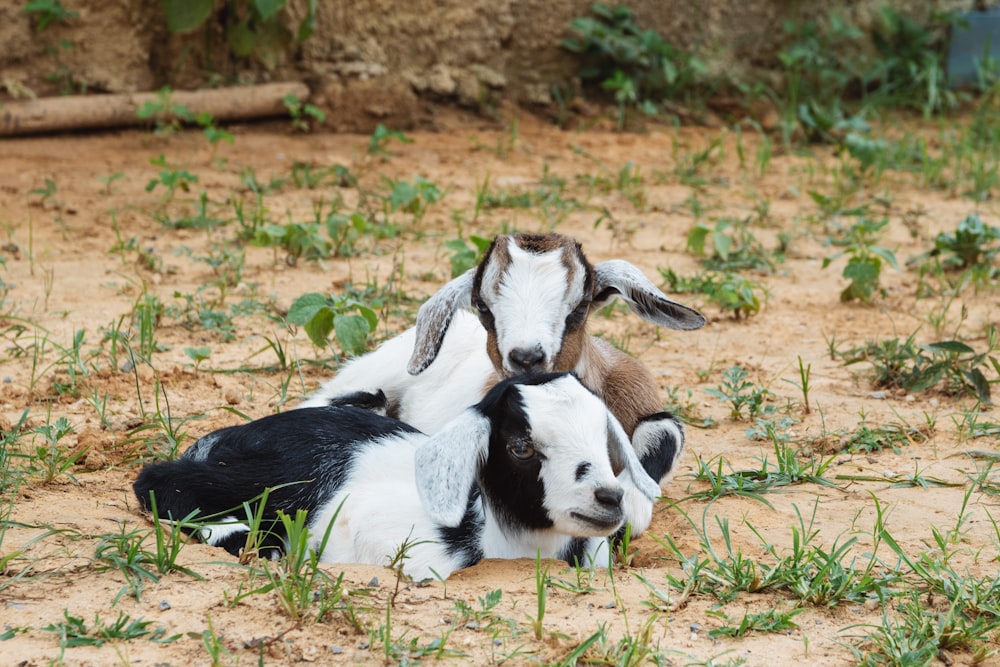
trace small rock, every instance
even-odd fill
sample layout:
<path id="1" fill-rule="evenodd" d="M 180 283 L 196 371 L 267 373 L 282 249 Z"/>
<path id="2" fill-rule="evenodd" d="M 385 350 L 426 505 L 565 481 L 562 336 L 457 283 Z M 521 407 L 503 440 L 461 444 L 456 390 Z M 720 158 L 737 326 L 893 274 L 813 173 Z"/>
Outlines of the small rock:
<path id="1" fill-rule="evenodd" d="M 343 649 L 340 646 L 334 645 L 330 647 L 333 654 L 339 655 L 343 653 Z"/>
<path id="2" fill-rule="evenodd" d="M 379 586 L 379 581 L 377 576 L 371 579 L 368 584 L 371 587 L 375 587 Z"/>
<path id="3" fill-rule="evenodd" d="M 164 611 L 169 610 L 172 608 L 169 602 L 165 600 L 161 600 L 160 604 L 159 602 L 159 607 L 161 611 Z"/>
<path id="4" fill-rule="evenodd" d="M 876 391 L 878 392 L 873 392 L 869 394 L 869 397 L 875 399 L 882 400 L 886 398 L 886 393 L 881 391 Z"/>
<path id="5" fill-rule="evenodd" d="M 702 627 L 699 623 L 695 622 L 690 624 L 690 631 L 693 633 L 697 633 L 701 631 Z"/>
<path id="6" fill-rule="evenodd" d="M 243 398 L 241 388 L 238 386 L 231 386 L 226 387 L 223 391 L 223 396 L 228 405 L 237 405 L 241 403 Z"/>

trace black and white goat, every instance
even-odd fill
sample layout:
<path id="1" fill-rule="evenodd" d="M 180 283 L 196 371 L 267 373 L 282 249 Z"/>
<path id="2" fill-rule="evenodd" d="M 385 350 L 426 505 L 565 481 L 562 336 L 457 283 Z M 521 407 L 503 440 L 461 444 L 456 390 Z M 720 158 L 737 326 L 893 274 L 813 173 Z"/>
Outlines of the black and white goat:
<path id="1" fill-rule="evenodd" d="M 608 538 L 627 522 L 648 525 L 659 488 L 644 472 L 621 426 L 603 403 L 572 374 L 540 374 L 501 382 L 431 437 L 368 408 L 351 405 L 360 395 L 343 397 L 338 405 L 288 411 L 205 435 L 175 461 L 151 464 L 142 470 L 133 487 L 143 509 L 150 509 L 150 492 L 154 493 L 160 517 L 177 520 L 195 511 L 224 518 L 202 529 L 204 540 L 238 555 L 249 530 L 240 508 L 244 502 L 254 503 L 269 487 L 262 524 L 281 530 L 275 512 L 307 509 L 311 548 L 319 549 L 332 521 L 321 561 L 386 564 L 405 542 L 410 545 L 402 569 L 413 578 L 445 577 L 484 558 L 554 557 L 583 565 L 608 563 Z M 284 535 L 264 546 L 282 548 Z"/>
<path id="2" fill-rule="evenodd" d="M 670 300 L 628 261 L 612 260 L 591 265 L 577 242 L 561 235 L 516 235 L 498 235 L 478 266 L 446 284 L 419 309 L 415 326 L 371 352 L 350 362 L 300 406 L 313 408 L 345 394 L 383 390 L 389 400 L 389 414 L 432 434 L 499 380 L 528 372 L 573 371 L 598 394 L 621 423 L 649 476 L 665 485 L 671 477 L 684 446 L 683 429 L 678 419 L 663 411 L 657 383 L 651 372 L 640 362 L 602 340 L 585 333 L 587 317 L 618 297 L 643 319 L 665 327 L 687 330 L 701 327 L 706 321 L 699 312 Z"/>

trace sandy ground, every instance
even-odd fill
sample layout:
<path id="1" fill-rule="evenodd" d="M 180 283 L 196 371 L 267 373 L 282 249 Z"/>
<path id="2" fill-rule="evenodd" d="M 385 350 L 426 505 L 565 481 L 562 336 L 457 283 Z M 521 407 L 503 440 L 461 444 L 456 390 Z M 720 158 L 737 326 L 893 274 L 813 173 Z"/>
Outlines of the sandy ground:
<path id="1" fill-rule="evenodd" d="M 734 134 L 724 136 L 723 152 L 702 169 L 706 182 L 697 189 L 677 178 L 680 161 L 718 136 L 718 130 L 655 128 L 643 134 L 562 131 L 524 116 L 515 129 L 442 117 L 439 132 L 411 132 L 412 144 L 390 143 L 386 158 L 367 155 L 367 135 L 292 135 L 284 125 L 233 128 L 236 143 L 213 148 L 196 132 L 161 139 L 143 132 L 6 140 L 0 146 L 0 231 L 6 265 L 0 276 L 9 288 L 0 322 L 0 429 L 9 430 L 27 409 L 29 429 L 65 417 L 74 427 L 62 444 L 86 450 L 78 465 L 48 484 L 31 477 L 19 487 L 0 554 L 13 555 L 0 581 L 1 664 L 210 664 L 203 636 L 210 626 L 224 648 L 222 664 L 342 664 L 434 660 L 431 642 L 445 638 L 443 657 L 467 664 L 558 663 L 595 632 L 605 631 L 586 656 L 612 664 L 622 638 L 639 637 L 669 664 L 852 665 L 851 644 L 884 618 L 881 604 L 805 606 L 793 629 L 726 640 L 708 637 L 723 612 L 737 623 L 746 611 L 792 608 L 792 596 L 774 593 L 743 593 L 724 605 L 709 595 L 693 595 L 670 609 L 639 577 L 679 600 L 666 581 L 682 571 L 661 542 L 669 535 L 686 555 L 703 549 L 692 523 L 724 553 L 719 525 L 728 520 L 733 550 L 768 563 L 763 540 L 786 552 L 799 518 L 815 515 L 816 543 L 828 546 L 855 537 L 858 557 L 870 550 L 879 507 L 888 530 L 912 557 L 933 552 L 932 527 L 949 531 L 963 514 L 964 482 L 978 465 L 962 452 L 997 449 L 995 439 L 961 440 L 956 425 L 974 402 L 933 390 L 911 395 L 874 389 L 864 364 L 846 366 L 828 350 L 917 333 L 920 343 L 957 336 L 983 350 L 986 324 L 1000 320 L 997 291 L 965 289 L 946 309 L 942 299 L 917 299 L 918 274 L 901 265 L 978 207 L 953 193 L 922 190 L 911 176 L 889 173 L 855 200 L 880 200 L 892 223 L 881 244 L 896 251 L 902 270 L 883 273 L 886 294 L 870 305 L 840 303 L 842 259 L 823 270 L 826 248 L 809 190 L 832 192 L 831 155 L 775 155 L 764 177 L 740 168 Z M 166 207 L 171 212 L 190 210 L 203 190 L 215 215 L 232 218 L 231 197 L 253 202 L 238 173 L 252 166 L 259 181 L 290 174 L 293 162 L 348 166 L 369 190 L 384 188 L 383 178 L 427 178 L 445 193 L 418 222 L 400 211 L 396 238 L 359 242 L 357 256 L 288 263 L 279 251 L 247 246 L 241 278 L 225 295 L 225 307 L 251 296 L 279 315 L 303 292 L 341 292 L 346 284 L 393 285 L 412 300 L 392 309 L 376 340 L 402 329 L 418 304 L 449 277 L 447 241 L 463 232 L 489 236 L 501 230 L 558 231 L 579 238 L 592 261 L 626 257 L 659 284 L 661 267 L 689 276 L 701 268 L 685 247 L 695 197 L 705 219 L 754 216 L 769 205 L 753 232 L 770 249 L 782 231 L 792 235 L 787 258 L 770 273 L 747 273 L 768 289 L 760 314 L 739 320 L 690 294 L 677 299 L 702 308 L 711 322 L 697 332 L 660 331 L 622 310 L 592 319 L 591 328 L 623 345 L 661 377 L 665 404 L 675 395 L 711 428 L 688 427 L 689 452 L 646 534 L 635 541 L 633 565 L 587 576 L 554 562 L 544 618 L 541 641 L 531 628 L 537 609 L 534 561 L 491 561 L 424 587 L 404 582 L 387 617 L 397 577 L 384 567 L 326 566 L 334 578 L 339 572 L 356 616 L 334 611 L 318 622 L 296 622 L 283 613 L 273 592 L 230 603 L 237 592 L 261 584 L 223 552 L 200 544 L 185 546 L 178 561 L 203 578 L 175 572 L 145 583 L 140 600 L 119 593 L 126 579 L 94 558 L 103 538 L 152 526 L 138 511 L 130 488 L 149 439 L 163 429 L 141 429 L 159 408 L 179 423 L 183 447 L 213 428 L 287 408 L 333 372 L 326 366 L 305 363 L 300 373 L 278 369 L 266 339 L 281 341 L 290 358 L 330 360 L 328 352 L 261 314 L 236 317 L 232 339 L 168 315 L 160 320 L 153 363 L 130 373 L 111 364 L 101 335 L 117 326 L 127 330 L 136 302 L 147 293 L 174 307 L 217 278 L 210 264 L 196 259 L 237 247 L 233 224 L 210 229 L 166 229 L 149 215 L 162 204 L 164 190 L 144 188 L 162 169 L 149 161 L 159 155 L 200 179 Z M 758 467 L 772 445 L 747 438 L 748 422 L 731 420 L 727 406 L 707 393 L 733 364 L 748 369 L 752 381 L 771 390 L 775 417 L 791 417 L 791 441 L 805 453 L 835 454 L 838 434 L 854 432 L 860 423 L 933 425 L 928 441 L 868 454 L 837 453 L 826 475 L 837 487 L 800 484 L 758 500 L 729 496 L 710 503 L 685 497 L 706 487 L 691 478 L 698 461 L 723 457 L 734 469 Z M 997 570 L 996 499 L 973 492 L 951 564 L 978 577 Z M 42 629 L 69 616 L 111 622 L 121 613 L 162 626 L 168 644 L 142 638 L 60 650 L 58 634 Z M 504 208 L 475 212 L 475 189 L 534 191 L 546 175 L 567 180 L 563 196 L 582 205 L 541 211 Z M 357 205 L 357 189 L 301 188 L 289 183 L 264 199 L 275 222 L 310 220 L 314 203 L 342 195 L 348 207 Z M 72 392 L 58 389 L 70 380 L 58 353 L 82 329 L 85 368 Z M 908 486 L 844 479 L 917 473 L 957 486 Z M 639 207 L 612 185 L 630 162 L 642 179 Z M 803 410 L 797 359 L 811 365 L 810 413 Z M 497 606 L 475 618 L 459 614 L 460 602 L 481 611 L 481 597 L 502 590 Z M 377 631 L 388 624 L 392 643 L 413 649 L 388 660 Z M 212 355 L 196 368 L 185 347 L 209 346 Z M 1000 224 L 993 202 L 978 206 L 988 224 Z M 945 656 L 950 664 L 969 664 L 972 657 L 960 651 Z M 56 185 L 50 197 L 38 193 L 48 178 Z M 757 145 L 744 136 L 745 154 L 753 156 Z M 104 420 L 94 403 L 103 398 Z"/>

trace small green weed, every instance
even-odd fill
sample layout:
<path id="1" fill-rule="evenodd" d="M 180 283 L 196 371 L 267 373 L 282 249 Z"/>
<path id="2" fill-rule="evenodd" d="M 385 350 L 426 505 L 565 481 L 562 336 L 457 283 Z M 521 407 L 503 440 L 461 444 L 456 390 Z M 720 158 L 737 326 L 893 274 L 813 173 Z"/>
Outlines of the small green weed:
<path id="1" fill-rule="evenodd" d="M 380 123 L 376 128 L 369 140 L 368 151 L 370 155 L 382 157 L 384 159 L 388 158 L 391 154 L 387 147 L 393 140 L 403 144 L 412 144 L 414 140 L 401 131 L 388 129 Z"/>
<path id="2" fill-rule="evenodd" d="M 737 271 L 747 269 L 769 272 L 784 259 L 781 251 L 772 251 L 765 248 L 749 229 L 750 219 L 738 220 L 727 218 L 722 218 L 715 221 L 714 227 L 701 222 L 697 223 L 689 232 L 687 238 L 687 250 L 700 257 L 701 264 L 709 269 L 723 271 Z M 710 243 L 712 252 L 707 251 Z"/>
<path id="3" fill-rule="evenodd" d="M 991 403 L 991 386 L 1000 381 L 1000 358 L 995 353 L 1000 347 L 995 330 L 991 328 L 986 351 L 978 353 L 966 343 L 956 340 L 939 341 L 921 345 L 915 342 L 916 332 L 905 340 L 895 339 L 869 342 L 862 346 L 837 353 L 847 366 L 864 362 L 871 365 L 874 372 L 873 382 L 876 387 L 890 389 L 900 388 L 909 392 L 921 392 L 942 383 L 945 392 L 954 395 L 971 395 L 984 405 Z M 989 379 L 985 373 L 991 371 L 996 377 Z"/>
<path id="4" fill-rule="evenodd" d="M 198 177 L 186 170 L 170 168 L 167 163 L 165 158 L 162 154 L 158 157 L 149 159 L 151 165 L 162 167 L 157 177 L 150 180 L 146 186 L 146 192 L 151 192 L 161 186 L 166 192 L 163 198 L 164 203 L 172 201 L 178 188 L 186 193 L 190 191 L 191 185 L 198 182 Z"/>
<path id="5" fill-rule="evenodd" d="M 719 307 L 722 311 L 731 313 L 734 319 L 745 318 L 760 312 L 761 306 L 761 293 L 766 294 L 766 290 L 760 283 L 735 273 L 707 272 L 690 277 L 680 277 L 671 269 L 659 269 L 669 292 L 703 294 L 709 303 Z"/>
<path id="6" fill-rule="evenodd" d="M 722 372 L 723 378 L 721 384 L 715 388 L 705 389 L 706 393 L 730 404 L 730 418 L 740 422 L 744 417 L 744 409 L 747 409 L 747 417 L 751 419 L 772 412 L 774 407 L 767 404 L 769 398 L 774 396 L 771 391 L 749 380 L 749 373 L 739 366 L 734 366 Z"/>
<path id="7" fill-rule="evenodd" d="M 67 23 L 78 17 L 78 13 L 64 7 L 60 0 L 29 0 L 22 9 L 23 13 L 33 16 L 35 23 L 35 32 L 41 32 L 53 23 Z"/>
<path id="8" fill-rule="evenodd" d="M 460 237 L 446 241 L 445 245 L 452 253 L 449 259 L 451 268 L 451 277 L 456 277 L 477 266 L 483 255 L 491 243 L 491 239 L 474 235 L 470 235 L 467 242 Z"/>
<path id="9" fill-rule="evenodd" d="M 349 296 L 324 295 L 319 293 L 307 293 L 297 298 L 290 307 L 287 317 L 289 323 L 303 326 L 313 344 L 318 347 L 327 347 L 329 337 L 332 331 L 340 348 L 348 355 L 355 356 L 365 351 L 369 334 L 377 328 L 378 316 L 374 308 L 381 308 L 381 300 L 376 300 L 366 303 Z"/>
<path id="10" fill-rule="evenodd" d="M 737 624 L 731 625 L 733 621 L 728 615 L 721 611 L 707 611 L 709 615 L 717 617 L 723 620 L 725 624 L 708 632 L 709 637 L 716 638 L 723 637 L 740 638 L 750 632 L 771 633 L 787 631 L 799 627 L 792 619 L 804 610 L 803 607 L 786 611 L 780 611 L 776 609 L 769 609 L 763 612 L 753 613 L 747 611 Z"/>
<path id="11" fill-rule="evenodd" d="M 42 628 L 41 631 L 54 633 L 59 636 L 61 648 L 85 646 L 99 647 L 107 642 L 126 641 L 142 638 L 159 643 L 168 643 L 180 639 L 183 635 L 166 636 L 166 630 L 162 627 L 150 628 L 153 622 L 140 619 L 133 619 L 123 612 L 119 612 L 118 617 L 109 623 L 101 619 L 99 615 L 95 615 L 93 624 L 88 628 L 83 618 L 70 615 L 68 611 L 64 610 L 64 621 L 50 624 Z"/>
<path id="12" fill-rule="evenodd" d="M 289 93 L 282 98 L 282 102 L 288 111 L 293 129 L 300 132 L 309 132 L 313 129 L 313 124 L 321 124 L 325 122 L 326 118 L 326 114 L 316 106 L 309 103 L 303 103 L 294 93 Z"/>
<path id="13" fill-rule="evenodd" d="M 877 222 L 863 215 L 847 232 L 847 238 L 841 243 L 846 247 L 832 256 L 824 258 L 822 265 L 824 269 L 845 254 L 849 258 L 842 274 L 850 283 L 840 294 L 841 301 L 859 300 L 863 302 L 870 301 L 878 289 L 883 263 L 887 264 L 898 271 L 898 264 L 892 251 L 874 244 L 888 223 L 888 217 Z"/>

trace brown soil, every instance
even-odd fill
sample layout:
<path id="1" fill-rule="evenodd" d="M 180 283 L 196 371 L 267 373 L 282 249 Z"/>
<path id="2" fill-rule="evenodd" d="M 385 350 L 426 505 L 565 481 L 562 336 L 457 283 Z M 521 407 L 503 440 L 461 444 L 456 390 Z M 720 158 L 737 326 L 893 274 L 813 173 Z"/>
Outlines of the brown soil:
<path id="1" fill-rule="evenodd" d="M 179 560 L 204 579 L 173 573 L 145 584 L 140 602 L 126 594 L 113 604 L 125 581 L 119 570 L 101 570 L 94 556 L 102 537 L 152 526 L 137 510 L 130 486 L 146 447 L 148 415 L 167 411 L 186 434 L 182 447 L 212 429 L 291 406 L 331 373 L 306 363 L 299 374 L 279 370 L 265 338 L 282 342 L 290 357 L 309 360 L 329 355 L 262 315 L 238 317 L 232 342 L 199 325 L 164 316 L 155 336 L 162 349 L 134 374 L 111 365 L 101 334 L 117 326 L 127 330 L 136 302 L 146 292 L 175 307 L 217 278 L 204 258 L 215 244 L 235 251 L 234 225 L 210 229 L 166 229 L 151 218 L 165 191 L 144 188 L 161 171 L 148 160 L 163 153 L 170 165 L 196 174 L 200 181 L 167 208 L 187 211 L 204 189 L 214 213 L 231 218 L 231 197 L 253 203 L 237 174 L 252 166 L 260 182 L 290 173 L 293 162 L 349 166 L 368 189 L 382 188 L 382 178 L 424 177 L 448 192 L 418 224 L 397 212 L 398 238 L 360 243 L 358 256 L 290 263 L 271 249 L 247 247 L 242 278 L 225 296 L 225 307 L 251 296 L 283 312 L 298 295 L 312 291 L 342 292 L 346 283 L 384 285 L 389 281 L 412 299 L 378 336 L 401 330 L 418 303 L 449 277 L 447 241 L 456 237 L 459 211 L 467 234 L 491 235 L 502 229 L 561 232 L 580 238 L 591 260 L 627 257 L 658 283 L 660 267 L 688 276 L 701 268 L 685 248 L 694 196 L 707 216 L 747 217 L 769 201 L 769 214 L 753 231 L 771 249 L 780 230 L 793 234 L 788 259 L 769 274 L 750 274 L 769 290 L 760 314 L 739 320 L 689 295 L 677 299 L 702 307 L 711 323 L 696 333 L 657 330 L 623 311 L 592 320 L 592 328 L 617 340 L 662 378 L 664 402 L 675 388 L 697 418 L 712 417 L 713 428 L 688 428 L 689 452 L 648 533 L 636 541 L 634 566 L 595 574 L 586 593 L 550 588 L 542 641 L 535 641 L 530 619 L 537 614 L 534 562 L 486 562 L 431 586 L 402 585 L 390 617 L 392 640 L 421 647 L 442 636 L 460 664 L 557 662 L 603 627 L 607 639 L 587 655 L 610 651 L 624 636 L 641 637 L 675 665 L 744 659 L 750 665 L 851 664 L 849 644 L 884 617 L 880 604 L 805 607 L 792 631 L 713 640 L 707 632 L 723 624 L 716 607 L 737 623 L 745 612 L 793 606 L 790 595 L 744 593 L 728 605 L 698 594 L 672 610 L 658 604 L 638 576 L 674 596 L 665 576 L 681 572 L 659 541 L 669 535 L 686 555 L 699 551 L 698 538 L 685 516 L 710 535 L 721 554 L 720 522 L 728 521 L 735 551 L 769 563 L 761 537 L 786 554 L 800 511 L 825 547 L 856 537 L 859 558 L 872 546 L 878 499 L 888 529 L 911 557 L 933 551 L 932 526 L 947 532 L 961 516 L 966 476 L 977 469 L 965 450 L 997 448 L 995 442 L 961 440 L 956 424 L 973 403 L 937 391 L 876 393 L 862 364 L 847 367 L 828 350 L 918 333 L 921 343 L 958 335 L 983 350 L 985 325 L 999 320 L 997 291 L 965 289 L 946 309 L 940 298 L 917 299 L 918 277 L 914 269 L 884 272 L 885 294 L 872 305 L 840 304 L 842 258 L 824 271 L 821 261 L 836 250 L 823 246 L 809 190 L 833 192 L 833 155 L 775 156 L 764 178 L 740 169 L 735 134 L 725 135 L 722 159 L 702 170 L 707 182 L 696 190 L 676 177 L 678 160 L 708 146 L 718 130 L 655 128 L 643 134 L 561 131 L 525 116 L 507 129 L 445 116 L 437 133 L 411 132 L 412 144 L 391 143 L 385 160 L 367 155 L 368 135 L 292 135 L 285 126 L 234 127 L 235 143 L 214 149 L 196 132 L 163 139 L 139 132 L 4 141 L 0 165 L 5 297 L 0 364 L 0 429 L 9 430 L 27 409 L 28 428 L 66 417 L 76 430 L 65 441 L 85 452 L 78 466 L 49 484 L 31 479 L 21 486 L 0 554 L 13 557 L 0 581 L 0 629 L 27 628 L 0 644 L 3 664 L 208 664 L 201 635 L 210 625 L 231 654 L 224 663 L 290 664 L 301 661 L 331 664 L 384 662 L 382 647 L 340 613 L 298 625 L 282 612 L 274 594 L 255 594 L 232 606 L 226 600 L 254 584 L 226 553 L 197 543 L 185 546 Z M 793 439 L 805 449 L 836 451 L 837 436 L 867 423 L 935 424 L 928 441 L 870 454 L 838 454 L 826 474 L 839 488 L 805 484 L 765 496 L 770 505 L 733 495 L 711 503 L 680 499 L 706 487 L 690 478 L 697 461 L 724 457 L 734 469 L 759 467 L 761 458 L 775 459 L 769 443 L 747 439 L 748 423 L 730 420 L 727 406 L 703 391 L 720 385 L 723 371 L 738 363 L 772 393 L 776 415 L 794 417 Z M 921 189 L 913 177 L 890 173 L 852 201 L 878 199 L 892 223 L 881 244 L 894 249 L 901 262 L 928 249 L 934 234 L 954 226 L 976 206 L 956 194 Z M 164 645 L 142 639 L 60 650 L 57 635 L 41 629 L 70 616 L 111 622 L 121 613 L 151 621 L 181 639 Z M 951 564 L 978 576 L 996 574 L 995 500 L 974 492 Z M 545 174 L 568 181 L 565 195 L 587 205 L 540 216 L 539 208 L 474 211 L 476 189 L 488 179 L 491 190 L 534 191 Z M 372 566 L 329 566 L 343 577 L 361 627 L 379 629 L 396 582 L 392 571 Z M 275 222 L 311 220 L 313 204 L 336 195 L 335 188 L 305 189 L 289 184 L 264 199 Z M 638 208 L 616 189 L 589 188 L 579 177 L 600 176 L 613 184 L 629 162 L 644 179 L 645 203 Z M 494 624 L 456 623 L 457 600 L 479 609 L 477 598 L 501 588 Z M 82 329 L 87 373 L 72 379 L 56 358 Z M 917 473 L 957 486 L 895 487 L 888 482 L 837 479 Z M 797 383 L 799 358 L 811 367 L 810 413 L 805 413 Z M 184 348 L 210 346 L 211 356 L 196 369 Z M 577 573 L 556 562 L 549 574 L 575 584 Z M 57 187 L 51 197 L 31 193 L 49 178 Z M 988 223 L 998 225 L 995 203 L 980 207 Z M 751 164 L 758 144 L 745 136 L 743 151 Z M 107 398 L 103 425 L 91 398 Z M 955 651 L 948 664 L 969 664 L 971 656 Z M 357 189 L 342 190 L 347 206 L 357 205 Z M 46 353 L 33 369 L 33 350 Z M 935 335 L 934 316 L 946 322 Z M 98 179 L 123 174 L 107 186 Z"/>

